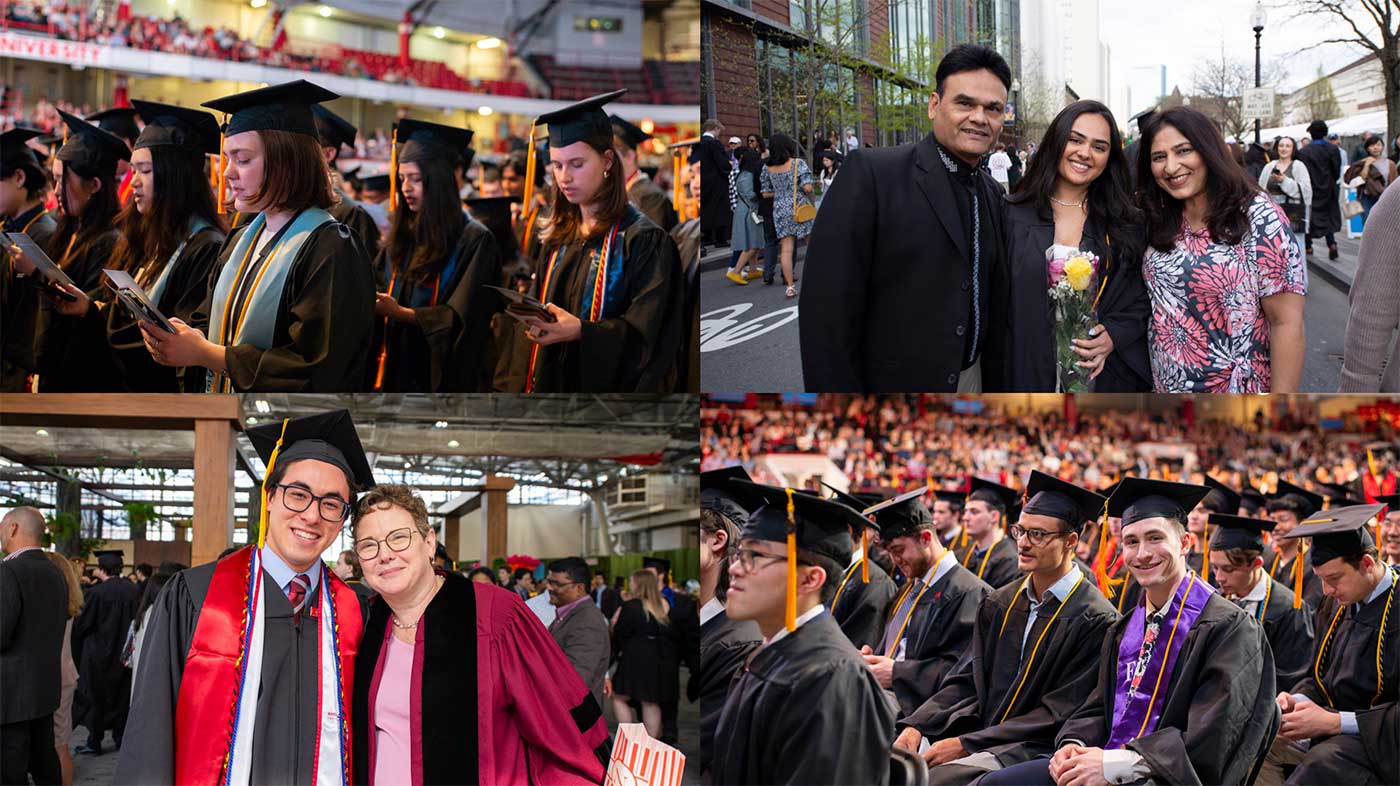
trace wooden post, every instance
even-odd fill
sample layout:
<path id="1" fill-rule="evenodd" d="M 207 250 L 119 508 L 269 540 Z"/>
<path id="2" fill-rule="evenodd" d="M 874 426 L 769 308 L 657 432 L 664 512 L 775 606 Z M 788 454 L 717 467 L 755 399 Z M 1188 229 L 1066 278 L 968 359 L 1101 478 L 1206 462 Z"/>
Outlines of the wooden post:
<path id="1" fill-rule="evenodd" d="M 194 505 L 192 565 L 199 565 L 214 561 L 232 541 L 234 500 L 234 427 L 228 420 L 197 420 L 195 424 Z M 252 509 L 256 511 L 258 495 L 254 492 Z M 256 534 L 250 532 L 250 540 L 255 540 Z M 256 513 L 249 517 L 255 521 Z"/>
<path id="2" fill-rule="evenodd" d="M 483 564 L 490 566 L 498 557 L 504 558 L 508 552 L 508 511 L 507 494 L 515 484 L 514 480 L 488 474 L 483 492 L 482 537 Z"/>
<path id="3" fill-rule="evenodd" d="M 461 529 L 462 523 L 460 514 L 447 515 L 444 520 L 443 537 L 442 541 L 449 558 L 455 562 L 461 559 L 460 551 Z"/>

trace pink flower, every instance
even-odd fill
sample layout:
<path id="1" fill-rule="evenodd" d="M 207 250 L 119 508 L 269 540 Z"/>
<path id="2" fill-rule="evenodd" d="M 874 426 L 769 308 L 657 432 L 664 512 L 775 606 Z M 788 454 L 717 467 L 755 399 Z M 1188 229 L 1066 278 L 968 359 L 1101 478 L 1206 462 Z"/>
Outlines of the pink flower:
<path id="1" fill-rule="evenodd" d="M 1052 287 L 1064 278 L 1065 265 L 1067 260 L 1056 256 L 1052 256 L 1047 259 L 1048 285 Z"/>

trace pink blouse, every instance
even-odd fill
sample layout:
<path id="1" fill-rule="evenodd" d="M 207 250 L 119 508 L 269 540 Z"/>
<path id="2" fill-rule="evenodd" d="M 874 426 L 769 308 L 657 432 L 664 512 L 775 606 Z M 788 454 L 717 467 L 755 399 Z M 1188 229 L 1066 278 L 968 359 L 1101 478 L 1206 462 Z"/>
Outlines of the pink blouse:
<path id="1" fill-rule="evenodd" d="M 379 784 L 411 783 L 412 759 L 410 691 L 404 688 L 411 683 L 415 647 L 389 634 L 390 645 L 384 659 L 383 672 L 374 706 L 373 722 L 375 730 L 374 777 L 372 783 Z"/>

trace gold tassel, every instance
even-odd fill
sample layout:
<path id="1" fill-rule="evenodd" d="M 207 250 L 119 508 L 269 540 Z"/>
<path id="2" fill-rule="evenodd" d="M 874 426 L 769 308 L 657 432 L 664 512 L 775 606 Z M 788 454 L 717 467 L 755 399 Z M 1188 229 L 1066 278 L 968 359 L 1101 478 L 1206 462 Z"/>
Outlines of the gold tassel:
<path id="1" fill-rule="evenodd" d="M 394 212 L 397 208 L 398 181 L 397 183 L 398 160 L 397 137 L 397 123 L 392 128 L 391 148 L 390 177 L 389 212 Z"/>
<path id="2" fill-rule="evenodd" d="M 522 214 L 528 214 L 533 203 L 536 166 L 535 133 L 536 126 L 532 120 L 529 135 L 524 189 L 522 197 Z"/>
<path id="3" fill-rule="evenodd" d="M 1201 576 L 1203 581 L 1209 582 L 1209 555 L 1210 527 L 1208 521 L 1204 526 L 1204 534 L 1202 546 L 1202 571 Z"/>
<path id="4" fill-rule="evenodd" d="M 681 172 L 683 171 L 681 151 L 673 151 L 673 200 L 676 210 L 682 221 L 684 220 L 685 206 L 685 191 L 681 181 Z"/>
<path id="5" fill-rule="evenodd" d="M 1369 470 L 1372 477 L 1377 479 L 1378 484 L 1380 480 L 1377 476 L 1377 470 L 1373 454 L 1373 450 L 1371 448 L 1367 448 L 1367 461 Z"/>
<path id="6" fill-rule="evenodd" d="M 262 508 L 261 506 L 257 543 L 259 550 L 264 546 L 266 537 L 268 516 L 268 494 L 265 479 L 271 477 L 282 445 L 289 419 L 284 419 L 278 440 L 268 460 L 261 496 Z"/>
<path id="7" fill-rule="evenodd" d="M 226 177 L 225 172 L 227 161 L 225 151 L 225 140 L 227 125 L 227 115 L 225 115 L 225 121 L 220 130 L 220 145 L 217 168 L 217 181 L 218 187 L 216 211 L 220 216 L 226 213 L 225 201 L 226 185 Z"/>
<path id="8" fill-rule="evenodd" d="M 861 540 L 861 567 L 862 583 L 869 584 L 867 531 L 862 525 Z"/>
<path id="9" fill-rule="evenodd" d="M 1300 545 L 1294 570 L 1295 577 L 1294 586 L 1294 595 L 1293 608 L 1297 609 L 1301 607 L 1303 594 L 1303 560 L 1306 553 L 1306 549 Z"/>
<path id="10" fill-rule="evenodd" d="M 790 633 L 796 630 L 796 573 L 797 569 L 795 508 L 792 488 L 785 488 L 787 499 L 786 509 L 788 522 L 787 527 L 787 580 L 785 614 L 785 627 Z"/>

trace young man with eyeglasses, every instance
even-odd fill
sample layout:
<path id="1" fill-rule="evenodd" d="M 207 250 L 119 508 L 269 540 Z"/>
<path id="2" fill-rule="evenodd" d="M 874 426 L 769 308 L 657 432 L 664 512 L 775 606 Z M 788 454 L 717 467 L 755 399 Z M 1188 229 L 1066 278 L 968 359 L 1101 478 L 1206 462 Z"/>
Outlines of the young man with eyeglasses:
<path id="1" fill-rule="evenodd" d="M 311 784 L 327 767 L 349 766 L 348 721 L 353 658 L 363 624 L 362 599 L 322 563 L 321 556 L 338 537 L 358 491 L 375 482 L 348 411 L 340 410 L 249 428 L 248 436 L 267 466 L 260 526 L 251 536 L 258 541 L 215 562 L 176 573 L 152 608 L 134 688 L 131 717 L 141 720 L 128 729 L 114 783 L 262 783 Z"/>
<path id="2" fill-rule="evenodd" d="M 731 620 L 754 620 L 765 640 L 734 678 L 715 729 L 712 784 L 887 784 L 894 727 L 894 710 L 825 605 L 833 596 L 850 549 L 849 524 L 861 524 L 860 516 L 849 507 L 791 490 L 735 481 L 731 485 L 754 509 L 745 522 L 730 569 L 725 612 Z M 789 552 L 788 531 L 794 531 L 795 547 Z"/>
<path id="3" fill-rule="evenodd" d="M 1143 590 L 1139 604 L 1108 628 L 1100 646 L 1098 671 L 1088 696 L 1064 721 L 1054 739 L 1053 753 L 988 773 L 978 782 L 984 786 L 1102 786 L 1109 784 L 1246 784 L 1254 764 L 1262 758 L 1278 711 L 1273 705 L 1274 661 L 1260 626 L 1243 610 L 1220 595 L 1185 565 L 1190 540 L 1186 537 L 1186 514 L 1209 492 L 1208 486 L 1124 477 L 1108 500 L 1106 515 L 1120 517 L 1124 562 Z"/>
<path id="4" fill-rule="evenodd" d="M 581 557 L 571 557 L 554 561 L 548 565 L 545 583 L 550 602 L 556 609 L 556 617 L 549 627 L 549 632 L 599 704 L 603 703 L 603 687 L 611 656 L 609 623 L 587 594 L 590 569 Z"/>
<path id="5" fill-rule="evenodd" d="M 942 682 L 937 692 L 909 716 L 901 719 L 897 745 L 921 754 L 930 768 L 930 784 L 965 784 L 985 773 L 1051 753 L 1058 728 L 1092 689 L 1099 666 L 1099 647 L 1108 628 L 1119 616 L 1073 559 L 1085 521 L 1094 518 L 1103 507 L 1104 497 L 1033 469 L 1026 490 L 1029 499 L 1010 535 L 1018 550 L 1018 568 L 1028 576 L 994 591 L 981 603 L 969 653 Z"/>

